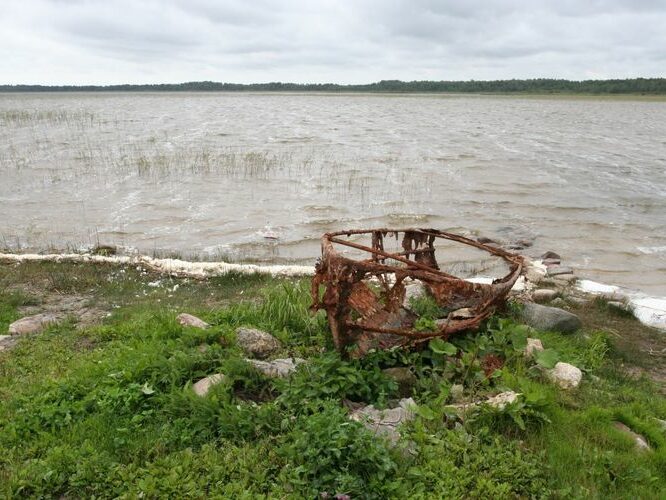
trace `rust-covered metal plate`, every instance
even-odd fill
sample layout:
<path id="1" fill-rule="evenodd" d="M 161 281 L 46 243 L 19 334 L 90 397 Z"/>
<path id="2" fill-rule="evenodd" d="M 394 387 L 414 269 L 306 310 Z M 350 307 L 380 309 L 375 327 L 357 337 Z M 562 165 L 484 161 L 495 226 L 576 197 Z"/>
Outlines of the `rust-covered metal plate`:
<path id="1" fill-rule="evenodd" d="M 500 248 L 480 243 L 463 236 L 434 229 L 376 229 L 343 231 L 324 234 L 321 241 L 322 255 L 316 266 L 316 272 L 312 282 L 313 310 L 326 310 L 335 346 L 341 353 L 361 357 L 370 350 L 412 345 L 437 337 L 446 338 L 457 332 L 476 328 L 495 311 L 496 307 L 504 303 L 507 295 L 522 272 L 523 258 Z M 489 284 L 471 282 L 441 271 L 438 264 L 436 242 L 441 238 L 479 249 L 505 261 L 509 269 L 507 274 Z M 417 324 L 419 317 L 408 306 L 405 301 L 407 286 L 422 285 L 426 293 L 441 309 L 434 327 L 425 330 Z M 402 247 L 402 251 L 388 252 L 384 250 L 386 238 L 396 238 Z M 363 258 L 352 259 L 343 253 L 352 249 Z M 350 239 L 362 237 L 369 238 L 369 246 Z"/>

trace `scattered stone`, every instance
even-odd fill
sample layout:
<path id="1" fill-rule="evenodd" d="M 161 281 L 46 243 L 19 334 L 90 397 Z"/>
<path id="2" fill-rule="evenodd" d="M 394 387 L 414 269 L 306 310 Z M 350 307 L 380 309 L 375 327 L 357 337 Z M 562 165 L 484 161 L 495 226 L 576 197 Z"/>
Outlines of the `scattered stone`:
<path id="1" fill-rule="evenodd" d="M 551 251 L 546 251 L 541 257 L 541 259 L 542 261 L 548 259 L 555 259 L 560 260 L 561 258 L 561 256 L 560 255 L 556 253 Z"/>
<path id="2" fill-rule="evenodd" d="M 577 297 L 570 296 L 566 298 L 567 302 L 580 306 L 584 305 L 588 303 L 588 299 Z"/>
<path id="3" fill-rule="evenodd" d="M 554 307 L 558 307 L 560 308 L 566 306 L 566 303 L 562 298 L 558 297 L 551 301 L 550 305 Z"/>
<path id="4" fill-rule="evenodd" d="M 622 433 L 633 439 L 637 451 L 648 451 L 652 449 L 644 437 L 630 429 L 629 427 L 622 423 L 617 421 L 613 421 L 613 426 Z"/>
<path id="5" fill-rule="evenodd" d="M 197 317 L 186 313 L 182 313 L 177 316 L 176 320 L 183 326 L 187 326 L 202 329 L 206 329 L 210 327 L 210 325 L 204 321 Z"/>
<path id="6" fill-rule="evenodd" d="M 548 266 L 547 271 L 547 275 L 552 277 L 553 276 L 562 275 L 573 274 L 573 269 L 570 267 L 562 266 L 558 265 L 554 265 L 552 266 Z"/>
<path id="7" fill-rule="evenodd" d="M 462 308 L 457 310 L 453 311 L 449 314 L 449 317 L 453 319 L 466 319 L 473 318 L 475 315 L 471 308 Z"/>
<path id="8" fill-rule="evenodd" d="M 573 333 L 581 327 L 581 322 L 577 315 L 558 308 L 545 306 L 528 302 L 524 304 L 521 315 L 524 322 L 528 325 L 538 330 L 547 331 L 554 331 L 562 333 Z"/>
<path id="9" fill-rule="evenodd" d="M 257 329 L 240 327 L 236 331 L 238 345 L 249 355 L 261 359 L 265 358 L 281 347 L 280 342 L 270 334 L 266 332 Z"/>
<path id="10" fill-rule="evenodd" d="M 8 331 L 10 335 L 32 334 L 41 332 L 48 325 L 57 321 L 57 317 L 52 314 L 39 314 L 33 316 L 25 317 L 10 324 Z"/>
<path id="11" fill-rule="evenodd" d="M 488 245 L 489 244 L 499 245 L 500 244 L 496 241 L 490 238 L 482 236 L 481 236 L 477 238 L 477 242 Z"/>
<path id="12" fill-rule="evenodd" d="M 398 430 L 399 425 L 414 419 L 415 414 L 412 408 L 416 406 L 413 398 L 407 398 L 399 400 L 399 406 L 391 409 L 381 410 L 375 409 L 373 405 L 369 405 L 358 409 L 352 412 L 350 416 L 352 420 L 360 422 L 369 430 L 376 434 L 386 438 L 394 445 L 399 441 L 400 437 Z"/>
<path id="13" fill-rule="evenodd" d="M 532 283 L 537 283 L 541 282 L 544 278 L 546 274 L 546 267 L 537 262 L 528 262 L 525 269 L 524 274 L 527 280 Z"/>
<path id="14" fill-rule="evenodd" d="M 509 404 L 514 403 L 520 395 L 520 393 L 516 393 L 512 391 L 507 391 L 488 398 L 484 401 L 477 401 L 469 403 L 462 403 L 450 405 L 446 405 L 453 408 L 460 419 L 464 420 L 468 412 L 475 409 L 484 404 L 502 411 Z"/>
<path id="15" fill-rule="evenodd" d="M 511 289 L 510 293 L 514 294 L 518 294 L 526 290 L 527 288 L 526 277 L 524 276 L 519 276 L 518 278 Z"/>
<path id="16" fill-rule="evenodd" d="M 267 376 L 273 378 L 285 378 L 295 371 L 298 365 L 305 362 L 305 360 L 300 358 L 287 358 L 283 359 L 277 359 L 270 361 L 264 361 L 249 359 L 244 360 Z"/>
<path id="17" fill-rule="evenodd" d="M 564 285 L 566 286 L 571 284 L 577 281 L 578 278 L 575 275 L 571 274 L 562 274 L 558 275 L 552 276 L 552 278 L 557 285 Z"/>
<path id="18" fill-rule="evenodd" d="M 556 298 L 559 292 L 557 290 L 549 289 L 538 289 L 532 292 L 532 297 L 533 301 L 539 303 L 548 302 Z"/>
<path id="19" fill-rule="evenodd" d="M 399 394 L 402 396 L 409 396 L 412 392 L 412 390 L 417 383 L 417 378 L 409 368 L 405 367 L 395 367 L 384 369 L 383 372 L 386 376 L 396 381 L 398 385 Z"/>
<path id="20" fill-rule="evenodd" d="M 561 260 L 559 259 L 550 258 L 548 259 L 543 259 L 542 262 L 543 265 L 548 266 L 558 265 L 561 264 Z"/>
<path id="21" fill-rule="evenodd" d="M 564 389 L 576 388 L 580 383 L 582 379 L 582 371 L 578 368 L 570 364 L 562 362 L 558 362 L 553 369 L 547 370 L 547 374 L 550 380 L 557 384 L 559 386 Z"/>
<path id="22" fill-rule="evenodd" d="M 403 308 L 411 311 L 411 303 L 412 299 L 416 300 L 424 296 L 426 292 L 424 285 L 420 282 L 416 282 L 409 283 L 405 285 L 405 296 L 403 302 Z"/>
<path id="23" fill-rule="evenodd" d="M 211 375 L 200 380 L 193 385 L 193 389 L 196 394 L 203 397 L 207 394 L 211 387 L 225 380 L 225 375 L 220 373 Z"/>
<path id="24" fill-rule="evenodd" d="M 499 410 L 503 410 L 506 406 L 515 402 L 518 398 L 519 394 L 512 391 L 507 391 L 496 395 L 487 399 L 485 403 L 490 406 Z"/>
<path id="25" fill-rule="evenodd" d="M 527 344 L 525 348 L 524 353 L 526 357 L 533 357 L 536 352 L 545 350 L 540 339 L 531 338 L 527 338 Z"/>

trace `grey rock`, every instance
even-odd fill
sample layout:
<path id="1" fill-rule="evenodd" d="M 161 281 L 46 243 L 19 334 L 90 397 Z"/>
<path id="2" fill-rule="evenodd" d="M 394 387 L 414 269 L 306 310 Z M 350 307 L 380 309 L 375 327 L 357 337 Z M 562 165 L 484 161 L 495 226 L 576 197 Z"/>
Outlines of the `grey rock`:
<path id="1" fill-rule="evenodd" d="M 537 284 L 543 281 L 545 277 L 545 272 L 541 269 L 534 266 L 527 266 L 525 273 L 526 280 L 530 282 Z"/>
<path id="2" fill-rule="evenodd" d="M 644 437 L 630 429 L 629 427 L 622 423 L 617 421 L 613 421 L 613 426 L 622 433 L 629 437 L 634 441 L 636 451 L 650 451 L 651 448 L 647 441 Z"/>
<path id="3" fill-rule="evenodd" d="M 549 379 L 563 389 L 569 389 L 577 387 L 580 383 L 582 379 L 582 371 L 578 368 L 568 363 L 558 362 L 553 369 L 547 370 L 546 373 Z"/>
<path id="4" fill-rule="evenodd" d="M 508 405 L 515 402 L 518 398 L 520 394 L 512 391 L 506 391 L 489 398 L 484 403 L 496 409 L 502 410 Z"/>
<path id="5" fill-rule="evenodd" d="M 570 267 L 563 266 L 557 265 L 552 265 L 554 266 L 549 266 L 547 269 L 547 275 L 550 276 L 554 276 L 568 274 L 573 274 L 573 269 Z"/>
<path id="6" fill-rule="evenodd" d="M 286 378 L 296 370 L 298 365 L 305 362 L 305 360 L 300 358 L 287 358 L 283 359 L 277 359 L 270 361 L 264 361 L 249 359 L 244 360 L 267 376 L 273 378 Z"/>
<path id="7" fill-rule="evenodd" d="M 240 327 L 236 331 L 238 345 L 243 349 L 245 353 L 256 358 L 263 359 L 280 348 L 281 346 L 278 340 L 268 333 L 257 329 Z"/>
<path id="8" fill-rule="evenodd" d="M 566 298 L 566 302 L 580 306 L 587 304 L 590 300 L 583 298 L 570 296 Z"/>
<path id="9" fill-rule="evenodd" d="M 57 321 L 57 317 L 52 314 L 39 314 L 33 316 L 25 317 L 14 322 L 9 325 L 8 331 L 10 335 L 32 334 L 41 332 L 48 325 Z"/>
<path id="10" fill-rule="evenodd" d="M 542 260 L 542 264 L 548 266 L 558 265 L 561 264 L 561 260 L 559 259 L 550 258 L 548 259 L 544 259 Z"/>
<path id="11" fill-rule="evenodd" d="M 507 391 L 488 398 L 484 401 L 478 401 L 449 405 L 448 406 L 454 409 L 457 415 L 460 419 L 464 420 L 469 412 L 484 404 L 502 411 L 507 405 L 516 402 L 521 393 L 516 393 L 512 391 Z"/>
<path id="12" fill-rule="evenodd" d="M 175 319 L 183 326 L 187 326 L 202 329 L 206 329 L 210 327 L 210 325 L 204 321 L 197 317 L 186 313 L 180 313 Z"/>
<path id="13" fill-rule="evenodd" d="M 409 396 L 417 382 L 417 378 L 409 368 L 405 367 L 395 367 L 391 368 L 383 369 L 383 373 L 390 378 L 396 381 L 398 385 L 399 393 L 402 396 Z"/>
<path id="14" fill-rule="evenodd" d="M 571 274 L 562 274 L 558 275 L 552 276 L 552 278 L 556 285 L 563 286 L 567 286 L 573 283 L 578 279 L 575 275 Z"/>
<path id="15" fill-rule="evenodd" d="M 547 331 L 553 331 L 563 333 L 573 333 L 581 327 L 581 320 L 574 314 L 555 307 L 550 307 L 532 303 L 525 303 L 521 313 L 522 319 L 526 324 L 538 330 Z"/>
<path id="16" fill-rule="evenodd" d="M 481 236 L 477 238 L 477 242 L 481 243 L 482 244 L 493 244 L 497 245 L 500 244 L 496 241 L 490 238 L 483 236 Z"/>
<path id="17" fill-rule="evenodd" d="M 554 299 L 553 299 L 550 304 L 553 307 L 562 307 L 566 305 L 566 303 L 562 298 L 558 297 Z"/>
<path id="18" fill-rule="evenodd" d="M 198 381 L 193 385 L 193 389 L 196 394 L 203 397 L 207 394 L 211 387 L 225 380 L 225 375 L 220 373 L 216 374 L 213 374 Z"/>
<path id="19" fill-rule="evenodd" d="M 561 258 L 561 256 L 560 255 L 556 253 L 551 251 L 546 251 L 541 257 L 541 259 L 542 261 L 548 259 L 555 259 L 560 260 Z"/>
<path id="20" fill-rule="evenodd" d="M 411 311 L 411 301 L 422 297 L 426 294 L 426 290 L 423 284 L 415 281 L 405 285 L 405 296 L 403 302 L 403 307 L 406 309 Z"/>
<path id="21" fill-rule="evenodd" d="M 550 301 L 556 298 L 559 292 L 557 290 L 549 289 L 537 289 L 532 292 L 532 298 L 534 302 L 541 303 Z"/>
<path id="22" fill-rule="evenodd" d="M 383 410 L 379 410 L 370 405 L 360 408 L 351 413 L 350 418 L 355 421 L 361 422 L 369 430 L 375 434 L 388 439 L 390 443 L 395 444 L 399 441 L 400 437 L 398 430 L 399 426 L 404 423 L 413 420 L 415 416 L 413 409 L 416 405 L 412 398 L 399 400 L 399 406 L 395 408 Z"/>

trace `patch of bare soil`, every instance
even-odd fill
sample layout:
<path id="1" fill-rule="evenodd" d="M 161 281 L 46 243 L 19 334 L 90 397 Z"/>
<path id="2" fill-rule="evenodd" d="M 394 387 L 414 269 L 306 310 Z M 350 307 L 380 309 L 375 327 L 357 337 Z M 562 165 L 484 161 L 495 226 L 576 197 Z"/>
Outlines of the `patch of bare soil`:
<path id="1" fill-rule="evenodd" d="M 67 294 L 33 286 L 20 285 L 20 286 L 11 287 L 35 299 L 33 304 L 19 307 L 18 310 L 22 317 L 45 313 L 54 314 L 59 320 L 69 317 L 74 318 L 78 326 L 82 328 L 98 323 L 106 316 L 108 311 L 97 300 L 93 300 L 93 297 L 79 294 Z"/>
<path id="2" fill-rule="evenodd" d="M 666 332 L 643 325 L 629 313 L 615 310 L 603 304 L 592 301 L 583 305 L 571 307 L 571 311 L 577 314 L 581 319 L 586 329 L 591 331 L 598 330 L 608 332 L 612 339 L 614 345 L 624 358 L 626 371 L 629 376 L 638 377 L 644 375 L 650 378 L 666 390 Z"/>

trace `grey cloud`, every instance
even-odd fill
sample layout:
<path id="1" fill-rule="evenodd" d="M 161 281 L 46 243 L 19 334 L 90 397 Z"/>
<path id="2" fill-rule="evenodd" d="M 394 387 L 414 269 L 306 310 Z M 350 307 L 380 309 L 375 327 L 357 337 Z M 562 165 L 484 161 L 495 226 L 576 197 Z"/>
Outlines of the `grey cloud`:
<path id="1" fill-rule="evenodd" d="M 663 1 L 500 0 L 492 2 L 477 0 L 331 0 L 317 1 L 295 0 L 274 1 L 206 0 L 11 0 L 0 22 L 0 74 L 6 83 L 100 83 L 211 80 L 238 81 L 307 81 L 368 82 L 384 78 L 415 79 L 469 79 L 551 77 L 575 78 L 645 76 L 664 76 L 664 47 L 666 43 L 666 6 Z M 28 63 L 39 59 L 40 65 Z"/>

